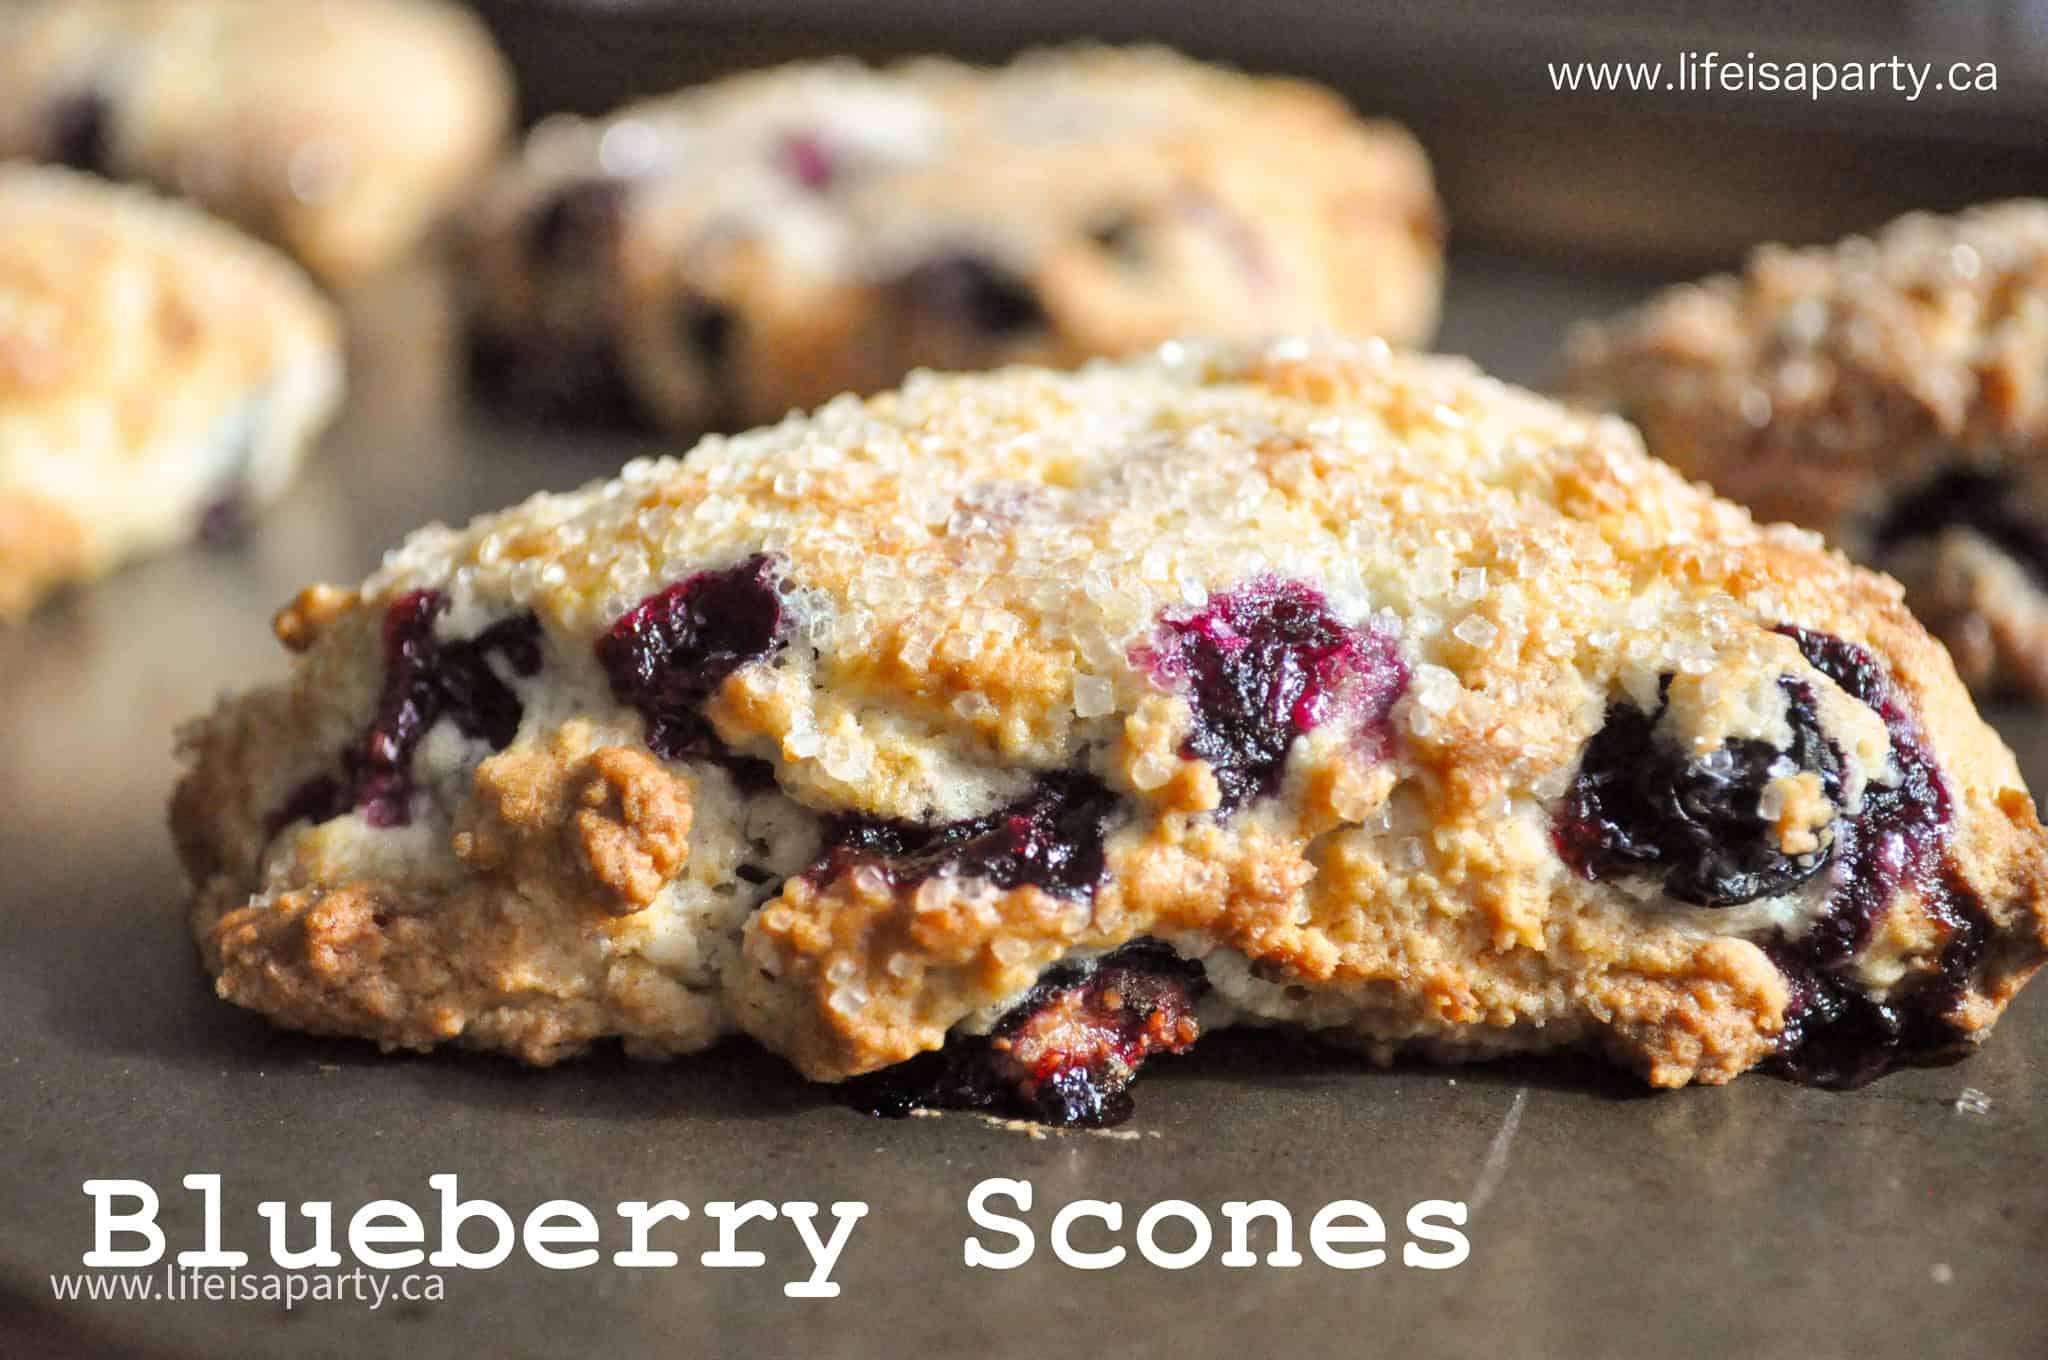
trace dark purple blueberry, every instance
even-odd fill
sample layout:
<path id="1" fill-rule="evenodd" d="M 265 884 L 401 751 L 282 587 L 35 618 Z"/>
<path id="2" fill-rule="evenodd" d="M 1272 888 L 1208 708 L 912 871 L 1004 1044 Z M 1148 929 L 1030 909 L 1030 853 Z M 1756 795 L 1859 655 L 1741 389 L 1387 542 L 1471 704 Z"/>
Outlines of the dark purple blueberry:
<path id="1" fill-rule="evenodd" d="M 647 747 L 665 759 L 724 759 L 729 755 L 702 713 L 703 706 L 734 671 L 783 648 L 785 615 L 774 577 L 775 563 L 769 556 L 757 554 L 728 569 L 701 572 L 644 600 L 625 615 L 596 644 L 597 657 L 609 680 L 613 696 L 645 717 Z"/>
<path id="2" fill-rule="evenodd" d="M 988 337 L 1007 337 L 1045 328 L 1050 322 L 1041 302 L 1026 282 L 984 256 L 970 251 L 956 251 L 927 261 L 910 270 L 901 283 L 903 295 L 912 311 L 945 324 L 963 327 Z"/>
<path id="3" fill-rule="evenodd" d="M 1990 929 L 1982 904 L 1954 870 L 1950 849 L 1952 799 L 1912 711 L 1890 676 L 1866 649 L 1830 634 L 1784 625 L 1778 631 L 1794 640 L 1809 663 L 1882 718 L 1887 728 L 1899 779 L 1895 785 L 1866 784 L 1861 812 L 1839 826 L 1831 895 L 1817 926 L 1797 940 L 1777 939 L 1768 950 L 1787 978 L 1792 994 L 1773 1070 L 1797 1080 L 1835 1088 L 1860 1085 L 1896 1067 L 1945 1061 L 1969 1051 L 1968 1040 L 1947 1022 L 1989 947 Z M 1862 992 L 1850 968 L 1900 891 L 1910 889 L 1951 932 L 1937 972 L 1908 977 L 1881 1000 Z"/>
<path id="4" fill-rule="evenodd" d="M 410 823 L 411 763 L 419 744 L 439 719 L 451 719 L 462 733 L 502 751 L 515 737 L 523 712 L 518 698 L 489 665 L 489 656 L 500 655 L 516 674 L 529 677 L 541 668 L 540 624 L 530 612 L 508 616 L 468 639 L 441 641 L 434 629 L 448 602 L 439 592 L 421 589 L 402 596 L 387 609 L 382 630 L 385 674 L 375 714 L 359 738 L 340 753 L 341 775 L 319 774 L 306 781 L 265 819 L 270 835 L 297 820 L 325 821 L 353 807 L 374 827 L 402 826 Z"/>
<path id="5" fill-rule="evenodd" d="M 1090 774 L 1070 772 L 1044 776 L 1024 798 L 980 818 L 929 824 L 845 815 L 827 821 L 823 853 L 813 876 L 829 877 L 858 862 L 877 863 L 897 882 L 915 882 L 943 873 L 988 880 L 1005 890 L 1028 884 L 1058 896 L 1091 897 L 1104 873 L 1104 829 L 1118 798 Z"/>
<path id="6" fill-rule="evenodd" d="M 1967 1056 L 1975 1045 L 1946 1019 L 1961 1002 L 1989 944 L 1991 927 L 1971 891 L 1951 876 L 1942 899 L 1952 933 L 1935 973 L 1910 977 L 1882 1001 L 1862 991 L 1850 974 L 1799 942 L 1776 942 L 1765 950 L 1787 978 L 1789 994 L 1785 1026 L 1767 1070 L 1803 1084 L 1837 1090 L 1857 1088 L 1900 1067 L 1939 1065 Z"/>
<path id="7" fill-rule="evenodd" d="M 820 193 L 830 187 L 837 174 L 838 168 L 836 161 L 819 137 L 804 133 L 793 133 L 785 136 L 780 145 L 781 161 L 789 174 L 808 190 Z"/>
<path id="8" fill-rule="evenodd" d="M 1133 661 L 1164 687 L 1186 692 L 1193 712 L 1193 729 L 1181 754 L 1209 762 L 1220 787 L 1224 811 L 1277 788 L 1292 741 L 1343 711 L 1353 715 L 1377 755 L 1391 741 L 1386 718 L 1409 678 L 1393 639 L 1373 627 L 1353 628 L 1338 621 L 1319 592 L 1302 583 L 1267 575 L 1214 597 L 1202 608 L 1163 612 L 1150 643 L 1133 654 Z"/>
<path id="9" fill-rule="evenodd" d="M 617 248 L 632 187 L 631 181 L 614 177 L 591 176 L 567 181 L 550 194 L 534 211 L 527 224 L 527 249 L 535 262 L 547 268 L 579 268 L 607 260 Z"/>
<path id="10" fill-rule="evenodd" d="M 1088 240 L 1126 266 L 1138 263 L 1142 257 L 1139 222 L 1132 214 L 1120 212 L 1098 219 L 1087 231 Z"/>
<path id="11" fill-rule="evenodd" d="M 1200 1036 L 1194 1008 L 1207 987 L 1200 962 L 1182 959 L 1161 941 L 1138 939 L 1099 959 L 1059 964 L 1048 970 L 1031 992 L 984 1036 L 954 1035 L 943 1049 L 853 1080 L 844 1090 L 849 1103 L 876 1116 L 901 1117 L 918 1108 L 981 1110 L 1060 1126 L 1099 1127 L 1123 1122 L 1132 1109 L 1128 1088 L 1145 1062 L 1156 1053 L 1184 1053 Z"/>
<path id="12" fill-rule="evenodd" d="M 678 334 L 706 372 L 715 373 L 722 369 L 730 356 L 737 328 L 737 318 L 729 307 L 706 298 L 692 296 L 683 303 L 678 315 Z"/>
<path id="13" fill-rule="evenodd" d="M 308 778 L 287 795 L 285 801 L 265 816 L 263 826 L 265 840 L 272 839 L 287 826 L 301 820 L 319 824 L 345 814 L 353 804 L 352 793 L 344 782 L 334 774 L 323 773 Z"/>
<path id="14" fill-rule="evenodd" d="M 1814 876 L 1830 860 L 1829 848 L 1790 857 L 1777 848 L 1772 826 L 1758 815 L 1759 799 L 1781 757 L 1819 776 L 1826 796 L 1839 805 L 1841 793 L 1840 755 L 1820 732 L 1811 690 L 1790 679 L 1782 681 L 1793 742 L 1785 751 L 1758 739 L 1730 739 L 1709 759 L 1690 759 L 1656 732 L 1666 704 L 1650 715 L 1627 703 L 1610 705 L 1603 728 L 1589 741 L 1552 831 L 1560 856 L 1585 878 L 1596 882 L 1634 875 L 1658 876 L 1670 897 L 1703 906 L 1728 906 L 1782 893 Z"/>
<path id="15" fill-rule="evenodd" d="M 222 491 L 203 506 L 196 525 L 195 537 L 203 545 L 216 548 L 226 548 L 245 541 L 252 531 L 253 525 L 247 495 L 237 486 Z"/>
<path id="16" fill-rule="evenodd" d="M 2029 571 L 2039 581 L 2048 582 L 2048 527 L 2022 510 L 2014 480 L 2008 474 L 1984 468 L 1955 467 L 1916 489 L 1900 495 L 1875 532 L 1878 547 L 1887 548 L 1938 535 L 1951 527 L 1969 528 L 1986 538 Z"/>
<path id="17" fill-rule="evenodd" d="M 1830 963 L 1844 963 L 1862 949 L 1880 915 L 1901 887 L 1937 888 L 1951 819 L 1951 801 L 1945 782 L 1927 750 L 1917 722 L 1888 675 L 1867 650 L 1833 635 L 1787 626 L 1777 630 L 1795 642 L 1809 663 L 1884 720 L 1900 777 L 1896 785 L 1866 784 L 1861 811 L 1838 828 L 1836 885 L 1824 920 L 1802 944 L 1806 951 Z"/>
<path id="18" fill-rule="evenodd" d="M 81 171 L 105 175 L 112 170 L 113 105 L 102 93 L 86 90 L 63 96 L 52 101 L 45 114 L 45 159 Z"/>

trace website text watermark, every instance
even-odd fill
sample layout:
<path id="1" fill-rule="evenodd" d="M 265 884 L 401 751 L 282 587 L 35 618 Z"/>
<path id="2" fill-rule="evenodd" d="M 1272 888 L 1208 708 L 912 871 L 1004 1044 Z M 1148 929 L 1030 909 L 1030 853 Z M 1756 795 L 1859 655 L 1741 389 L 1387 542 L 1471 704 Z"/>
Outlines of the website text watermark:
<path id="1" fill-rule="evenodd" d="M 1746 52 L 1739 57 L 1714 50 L 1703 51 L 1679 51 L 1676 61 L 1567 61 L 1546 63 L 1552 90 L 1562 93 L 1662 93 L 1790 94 L 1816 101 L 1835 94 L 1889 94 L 1915 103 L 1925 95 L 1953 92 L 1972 94 L 1996 93 L 1998 86 L 1997 64 L 1989 61 L 1919 62 L 1895 56 L 1880 60 L 1852 61 L 1777 59 Z"/>

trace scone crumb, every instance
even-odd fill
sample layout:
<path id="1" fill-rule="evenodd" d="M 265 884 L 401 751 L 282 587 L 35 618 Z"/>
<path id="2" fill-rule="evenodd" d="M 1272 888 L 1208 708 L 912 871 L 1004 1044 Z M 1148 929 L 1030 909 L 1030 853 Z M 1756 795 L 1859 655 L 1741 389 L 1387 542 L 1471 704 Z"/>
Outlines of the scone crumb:
<path id="1" fill-rule="evenodd" d="M 280 643 L 292 652 L 301 653 L 309 649 L 334 621 L 353 610 L 359 602 L 358 592 L 350 589 L 327 584 L 314 584 L 301 590 L 273 619 L 273 631 Z"/>
<path id="2" fill-rule="evenodd" d="M 476 799 L 465 811 L 452 841 L 456 855 L 478 868 L 493 871 L 512 869 L 522 877 L 550 884 L 559 897 L 612 916 L 632 915 L 649 907 L 685 864 L 693 812 L 689 786 L 645 752 L 610 746 L 583 753 L 589 729 L 569 723 L 549 747 L 507 750 L 480 763 L 474 780 Z"/>

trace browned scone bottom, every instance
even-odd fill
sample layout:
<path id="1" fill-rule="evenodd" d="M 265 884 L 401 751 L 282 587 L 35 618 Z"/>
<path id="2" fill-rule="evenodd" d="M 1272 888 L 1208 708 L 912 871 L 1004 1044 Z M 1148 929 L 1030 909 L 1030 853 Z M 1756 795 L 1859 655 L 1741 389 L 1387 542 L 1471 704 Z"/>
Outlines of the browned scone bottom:
<path id="1" fill-rule="evenodd" d="M 1901 579 L 1913 612 L 1944 642 L 1973 690 L 2048 698 L 2048 202 L 2019 201 L 1978 208 L 1953 217 L 1908 216 L 1873 235 L 1822 248 L 1763 247 L 1741 273 L 1671 290 L 1631 315 L 1575 335 L 1565 392 L 1573 399 L 1622 413 L 1640 426 L 1651 451 L 1769 520 L 1784 519 L 1822 532 L 1852 555 Z"/>
<path id="2" fill-rule="evenodd" d="M 221 995 L 289 1026 L 419 1049 L 450 1041 L 547 1064 L 612 1035 L 643 1056 L 687 1052 L 741 1031 L 877 1110 L 940 1102 L 1076 1123 L 1116 1118 L 1136 1069 L 1224 1024 L 1290 1025 L 1388 1059 L 1404 1050 L 1451 1060 L 1562 1047 L 1597 1050 L 1661 1086 L 1724 1081 L 1760 1063 L 1835 1085 L 1968 1049 L 2048 952 L 2042 831 L 2011 755 L 1974 713 L 1946 655 L 1906 614 L 1895 587 L 1789 528 L 1764 529 L 1648 458 L 1623 423 L 1582 418 L 1448 361 L 1396 356 L 1377 343 L 1283 343 L 1255 351 L 1174 346 L 1143 362 L 913 380 L 904 390 L 629 468 L 616 480 L 410 539 L 360 588 L 313 587 L 278 617 L 291 678 L 231 699 L 190 727 L 171 821 L 195 886 L 191 920 Z"/>

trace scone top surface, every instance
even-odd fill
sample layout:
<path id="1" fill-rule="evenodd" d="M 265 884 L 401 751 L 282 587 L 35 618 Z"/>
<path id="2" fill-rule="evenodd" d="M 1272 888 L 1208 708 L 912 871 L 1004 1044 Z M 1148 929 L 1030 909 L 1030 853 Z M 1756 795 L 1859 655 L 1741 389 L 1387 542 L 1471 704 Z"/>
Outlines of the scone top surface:
<path id="1" fill-rule="evenodd" d="M 1400 128 L 1358 118 L 1333 93 L 1297 80 L 1248 76 L 1156 49 L 1073 48 L 1029 53 L 995 70 L 926 57 L 879 70 L 841 59 L 752 72 L 626 107 L 601 120 L 548 119 L 473 212 L 471 302 L 486 346 L 534 387 L 568 386 L 564 403 L 590 405 L 596 374 L 611 373 L 647 415 L 683 429 L 723 428 L 772 419 L 845 390 L 876 391 L 917 366 L 970 370 L 1020 362 L 1064 365 L 1145 348 L 1186 332 L 1237 339 L 1325 328 L 1419 342 L 1434 325 L 1443 233 L 1426 159 Z"/>
<path id="2" fill-rule="evenodd" d="M 126 555 L 192 537 L 208 502 L 255 503 L 276 494 L 338 399 L 341 380 L 340 328 L 334 311 L 290 260 L 187 205 L 63 170 L 0 161 L 0 618 L 21 610 L 57 580 L 92 576 Z"/>
<path id="3" fill-rule="evenodd" d="M 696 810 L 680 884 L 710 855 L 751 884 L 724 915 L 693 907 L 693 1025 L 746 1030 L 826 1078 L 894 1063 L 988 1020 L 1053 963 L 1152 935 L 1202 960 L 1228 1015 L 1300 1022 L 1374 1044 L 1455 1054 L 1597 1042 L 1662 1083 L 1724 1079 L 1762 1059 L 1811 1005 L 1803 944 L 1849 911 L 1856 994 L 1918 996 L 1961 936 L 1982 942 L 1962 990 L 1927 1003 L 1962 1033 L 1983 1028 L 2042 954 L 2041 833 L 2011 756 L 1970 709 L 1945 658 L 1898 605 L 1895 589 L 1788 529 L 1765 530 L 1648 458 L 1620 421 L 1582 419 L 1450 361 L 1394 356 L 1381 344 L 1287 342 L 1251 352 L 1176 345 L 1141 363 L 912 379 L 901 391 L 630 467 L 616 480 L 410 539 L 358 592 L 310 591 L 281 620 L 301 659 L 293 688 L 231 703 L 200 729 L 177 821 L 202 893 L 196 919 L 227 994 L 301 1023 L 416 1044 L 457 1037 L 549 1058 L 600 1032 L 671 1050 L 709 1039 L 649 1031 L 604 997 L 620 958 L 652 959 L 674 889 L 593 926 L 563 888 L 568 937 L 602 942 L 572 989 L 585 1030 L 441 1000 L 430 1023 L 335 1017 L 334 979 L 277 991 L 325 895 L 360 892 L 413 920 L 504 893 L 514 850 L 478 852 L 583 760 L 616 748 L 665 761 Z M 376 707 L 382 651 L 405 655 L 426 591 L 437 636 L 518 696 L 517 723 L 454 709 L 472 744 L 426 736 L 397 818 L 386 786 L 303 792 Z M 1627 773 L 1587 782 L 1581 760 L 1651 767 L 1688 802 L 1679 828 L 1643 823 Z M 1849 904 L 1829 856 L 1870 871 Z M 504 630 L 532 611 L 538 654 Z"/>
<path id="4" fill-rule="evenodd" d="M 1897 495 L 1961 464 L 2037 463 L 2048 429 L 2048 201 L 1991 204 L 1950 217 L 1910 214 L 1873 234 L 1822 247 L 1765 246 L 1754 252 L 1743 271 L 1672 289 L 1612 325 L 1586 328 L 1575 337 L 1570 391 L 1625 407 L 1663 457 L 1712 478 L 1719 489 L 1773 517 L 1789 514 L 1862 547 Z"/>
<path id="5" fill-rule="evenodd" d="M 273 252 L 189 207 L 67 171 L 0 162 L 0 422 L 61 422 L 81 404 L 114 399 L 124 445 L 140 450 L 156 430 L 174 428 L 192 411 L 215 415 L 224 398 L 261 382 L 298 357 L 335 346 L 340 331 L 334 314 L 297 269 Z M 15 449 L 0 441 L 0 460 Z"/>
<path id="6" fill-rule="evenodd" d="M 484 27 L 466 7 L 443 0 L 20 0 L 0 8 L 0 152 L 163 186 L 280 243 L 328 283 L 350 282 L 388 263 L 448 207 L 456 191 L 482 173 L 511 119 L 511 80 Z"/>

